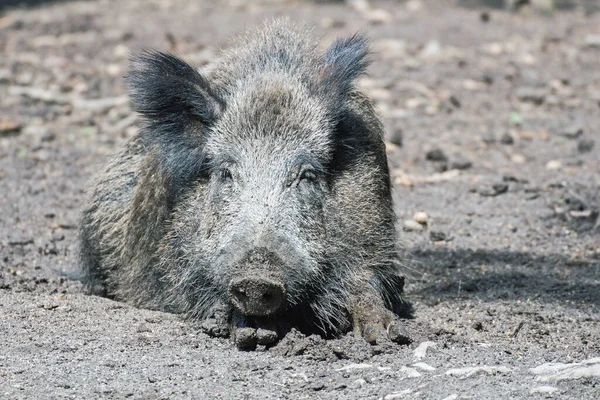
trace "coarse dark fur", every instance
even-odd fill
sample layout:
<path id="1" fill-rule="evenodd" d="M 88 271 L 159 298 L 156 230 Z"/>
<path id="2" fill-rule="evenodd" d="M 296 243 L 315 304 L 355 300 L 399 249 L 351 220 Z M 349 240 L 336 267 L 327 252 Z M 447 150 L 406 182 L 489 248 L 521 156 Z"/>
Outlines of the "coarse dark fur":
<path id="1" fill-rule="evenodd" d="M 127 80 L 132 102 L 144 122 L 143 130 L 108 165 L 99 176 L 80 220 L 80 258 L 90 292 L 145 307 L 184 313 L 195 319 L 208 319 L 221 310 L 233 328 L 248 326 L 250 318 L 233 309 L 227 286 L 236 276 L 267 276 L 285 286 L 285 307 L 270 321 L 285 321 L 331 335 L 352 328 L 373 342 L 398 321 L 395 313 L 403 307 L 401 266 L 382 127 L 368 99 L 354 86 L 354 80 L 365 71 L 369 60 L 365 36 L 359 35 L 337 40 L 323 55 L 307 30 L 279 19 L 238 39 L 205 76 L 175 56 L 149 51 L 134 59 Z"/>

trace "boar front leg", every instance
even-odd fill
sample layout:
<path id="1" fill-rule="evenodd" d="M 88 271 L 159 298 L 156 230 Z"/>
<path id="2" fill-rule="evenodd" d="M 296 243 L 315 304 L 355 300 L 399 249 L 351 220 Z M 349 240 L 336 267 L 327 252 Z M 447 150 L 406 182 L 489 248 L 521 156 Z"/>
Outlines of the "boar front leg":
<path id="1" fill-rule="evenodd" d="M 381 295 L 374 290 L 367 282 L 351 295 L 349 310 L 353 327 L 355 334 L 360 335 L 370 344 L 380 344 L 390 340 L 400 344 L 407 344 L 411 342 L 402 322 L 395 314 L 386 307 Z"/>

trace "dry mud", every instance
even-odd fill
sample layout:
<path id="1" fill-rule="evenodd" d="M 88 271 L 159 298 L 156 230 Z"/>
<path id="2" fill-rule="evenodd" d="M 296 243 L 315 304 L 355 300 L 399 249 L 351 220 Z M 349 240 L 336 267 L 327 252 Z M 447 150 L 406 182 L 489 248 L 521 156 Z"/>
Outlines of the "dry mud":
<path id="1" fill-rule="evenodd" d="M 515 14 L 496 10 L 461 9 L 436 1 L 385 1 L 336 3 L 288 1 L 252 2 L 103 0 L 59 3 L 38 8 L 4 11 L 0 19 L 0 397 L 7 399 L 176 398 L 471 399 L 600 398 L 600 29 L 600 15 L 577 9 L 569 12 L 523 9 Z M 399 223 L 404 227 L 403 240 L 408 253 L 406 295 L 415 308 L 415 318 L 405 322 L 415 341 L 410 346 L 372 347 L 350 334 L 332 341 L 291 331 L 279 345 L 265 351 L 239 352 L 228 340 L 209 338 L 196 325 L 169 314 L 139 309 L 82 293 L 74 257 L 77 215 L 87 183 L 108 155 L 137 132 L 122 81 L 129 54 L 147 47 L 173 51 L 204 69 L 232 35 L 269 18 L 284 15 L 311 23 L 324 41 L 363 29 L 371 37 L 375 63 L 359 84 L 373 97 L 386 126 Z M 426 225 L 413 221 L 415 212 L 427 213 Z"/>

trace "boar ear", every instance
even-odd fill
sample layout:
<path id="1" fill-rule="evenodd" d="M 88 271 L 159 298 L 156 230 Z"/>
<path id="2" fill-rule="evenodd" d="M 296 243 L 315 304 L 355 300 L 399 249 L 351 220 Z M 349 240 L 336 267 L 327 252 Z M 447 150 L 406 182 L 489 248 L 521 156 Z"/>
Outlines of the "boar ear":
<path id="1" fill-rule="evenodd" d="M 210 124 L 217 119 L 223 107 L 223 103 L 215 95 L 205 77 L 181 59 L 173 55 L 160 52 L 147 51 L 132 59 L 131 68 L 126 78 L 130 93 L 130 97 L 136 111 L 153 124 L 168 125 L 173 128 L 183 128 L 192 121 L 198 121 L 203 124 Z"/>
<path id="2" fill-rule="evenodd" d="M 325 62 L 319 77 L 319 85 L 321 93 L 331 99 L 334 103 L 330 105 L 336 108 L 340 107 L 345 100 L 347 95 L 352 88 L 356 78 L 365 72 L 369 62 L 368 40 L 365 35 L 358 33 L 350 37 L 337 39 L 330 47 L 325 56 Z"/>

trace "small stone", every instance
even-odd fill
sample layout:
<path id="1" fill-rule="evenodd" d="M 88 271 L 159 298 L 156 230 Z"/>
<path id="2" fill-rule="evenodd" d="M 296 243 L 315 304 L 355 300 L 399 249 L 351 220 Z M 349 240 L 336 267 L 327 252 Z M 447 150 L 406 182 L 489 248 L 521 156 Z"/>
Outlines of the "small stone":
<path id="1" fill-rule="evenodd" d="M 526 162 L 526 158 L 524 155 L 520 154 L 515 154 L 511 156 L 511 161 L 516 164 L 523 164 Z"/>
<path id="2" fill-rule="evenodd" d="M 483 326 L 482 322 L 478 321 L 476 321 L 473 325 L 473 329 L 475 329 L 477 331 L 481 331 L 483 330 Z"/>
<path id="3" fill-rule="evenodd" d="M 577 124 L 573 124 L 562 129 L 560 135 L 565 137 L 569 139 L 576 139 L 580 137 L 584 132 L 584 128 L 581 125 Z"/>
<path id="4" fill-rule="evenodd" d="M 51 142 L 55 140 L 56 139 L 56 135 L 54 133 L 50 132 L 47 132 L 41 135 L 40 139 L 43 142 Z"/>
<path id="5" fill-rule="evenodd" d="M 389 142 L 390 142 L 399 147 L 402 147 L 403 143 L 403 131 L 399 128 L 395 128 L 397 129 L 394 129 L 389 133 L 388 138 Z"/>
<path id="6" fill-rule="evenodd" d="M 404 366 L 402 366 L 399 371 L 400 373 L 409 378 L 416 378 L 421 376 L 421 372 L 420 374 L 416 369 Z"/>
<path id="7" fill-rule="evenodd" d="M 148 325 L 144 323 L 140 323 L 142 324 L 139 324 L 136 330 L 137 333 L 145 333 L 152 332 L 152 331 L 148 326 Z"/>
<path id="8" fill-rule="evenodd" d="M 373 9 L 365 12 L 365 16 L 368 21 L 372 24 L 387 24 L 393 21 L 393 15 L 389 11 L 382 9 Z"/>
<path id="9" fill-rule="evenodd" d="M 413 217 L 413 220 L 418 223 L 422 225 L 426 225 L 428 222 L 428 214 L 424 212 L 416 212 Z"/>
<path id="10" fill-rule="evenodd" d="M 580 153 L 585 153 L 589 152 L 593 149 L 594 145 L 594 141 L 591 139 L 581 139 L 578 143 L 577 148 Z"/>
<path id="11" fill-rule="evenodd" d="M 443 173 L 447 171 L 448 171 L 448 163 L 446 162 L 436 162 L 434 165 L 434 170 L 438 173 Z"/>
<path id="12" fill-rule="evenodd" d="M 480 14 L 480 20 L 485 23 L 489 22 L 490 20 L 490 13 L 485 11 Z"/>
<path id="13" fill-rule="evenodd" d="M 445 241 L 447 237 L 445 233 L 444 232 L 436 231 L 431 231 L 430 234 L 430 239 L 435 242 L 441 241 Z"/>
<path id="14" fill-rule="evenodd" d="M 393 342 L 403 345 L 409 345 L 412 341 L 404 326 L 399 323 L 393 323 L 388 326 L 387 330 L 388 336 Z"/>
<path id="15" fill-rule="evenodd" d="M 557 391 L 558 391 L 558 388 L 550 386 L 539 386 L 531 389 L 530 392 L 532 394 L 540 393 L 541 394 L 552 394 Z"/>
<path id="16" fill-rule="evenodd" d="M 403 222 L 403 230 L 406 231 L 421 231 L 425 228 L 419 223 L 413 220 L 407 220 Z"/>
<path id="17" fill-rule="evenodd" d="M 562 168 L 562 162 L 559 160 L 551 160 L 546 163 L 546 169 L 549 170 L 554 171 L 558 170 Z"/>
<path id="18" fill-rule="evenodd" d="M 16 136 L 21 132 L 22 126 L 20 123 L 11 119 L 0 119 L 0 137 Z"/>
<path id="19" fill-rule="evenodd" d="M 484 143 L 489 144 L 493 144 L 496 142 L 496 138 L 494 134 L 492 133 L 486 133 L 482 135 L 482 139 Z"/>
<path id="20" fill-rule="evenodd" d="M 32 237 L 20 235 L 15 235 L 17 236 L 10 237 L 8 240 L 8 245 L 15 246 L 23 246 L 34 243 L 34 241 Z"/>
<path id="21" fill-rule="evenodd" d="M 446 371 L 446 375 L 452 376 L 456 376 L 464 378 L 480 374 L 495 375 L 501 373 L 505 374 L 511 372 L 510 368 L 503 366 L 487 366 L 482 366 L 471 367 L 457 368 L 452 368 Z"/>
<path id="22" fill-rule="evenodd" d="M 600 47 L 600 35 L 596 34 L 590 34 L 585 37 L 585 46 L 590 47 Z"/>
<path id="23" fill-rule="evenodd" d="M 545 100 L 546 94 L 546 90 L 542 88 L 535 88 L 523 87 L 517 89 L 515 93 L 517 99 L 523 102 L 527 102 L 539 105 L 543 104 Z"/>
<path id="24" fill-rule="evenodd" d="M 424 371 L 433 371 L 437 369 L 423 362 L 418 362 L 411 365 Z"/>
<path id="25" fill-rule="evenodd" d="M 485 185 L 478 189 L 478 193 L 482 196 L 487 197 L 494 197 L 507 192 L 509 188 L 508 184 L 504 183 L 496 183 L 490 186 L 486 185 Z"/>
<path id="26" fill-rule="evenodd" d="M 54 242 L 61 241 L 65 239 L 65 235 L 59 232 L 54 232 L 52 236 L 51 242 Z"/>
<path id="27" fill-rule="evenodd" d="M 345 21 L 341 19 L 336 19 L 328 17 L 326 17 L 321 19 L 321 24 L 324 28 L 329 29 L 336 28 L 340 28 L 345 26 Z"/>
<path id="28" fill-rule="evenodd" d="M 514 144 L 514 140 L 512 136 L 510 134 L 506 133 L 502 135 L 501 140 L 500 140 L 502 144 L 509 145 L 510 145 Z"/>
<path id="29" fill-rule="evenodd" d="M 437 148 L 431 150 L 426 153 L 426 159 L 429 161 L 443 162 L 448 160 L 447 156 L 446 155 L 441 149 Z"/>
<path id="30" fill-rule="evenodd" d="M 465 170 L 470 169 L 472 166 L 472 162 L 468 160 L 464 159 L 459 159 L 452 161 L 450 168 L 452 169 Z"/>
<path id="31" fill-rule="evenodd" d="M 461 102 L 454 96 L 450 96 L 448 100 L 449 100 L 450 104 L 456 108 L 460 108 L 461 106 Z"/>
<path id="32" fill-rule="evenodd" d="M 423 359 L 426 355 L 427 351 L 430 347 L 435 347 L 436 343 L 431 341 L 427 341 L 419 344 L 419 346 L 415 349 L 414 354 L 414 356 L 415 360 L 419 360 Z"/>

